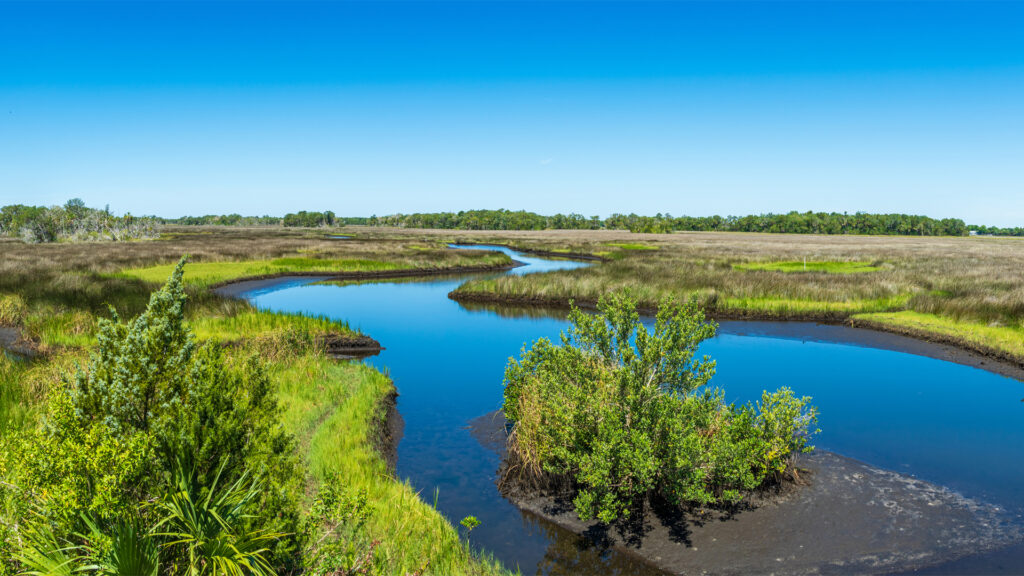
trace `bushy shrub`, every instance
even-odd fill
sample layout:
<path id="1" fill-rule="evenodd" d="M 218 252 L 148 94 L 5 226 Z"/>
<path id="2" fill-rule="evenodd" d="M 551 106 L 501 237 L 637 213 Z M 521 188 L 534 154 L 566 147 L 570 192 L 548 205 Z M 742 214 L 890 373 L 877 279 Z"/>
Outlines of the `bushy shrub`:
<path id="1" fill-rule="evenodd" d="M 71 199 L 63 206 L 45 207 L 39 206 L 12 205 L 0 207 L 0 234 L 20 237 L 25 243 L 44 243 L 62 241 L 120 241 L 155 237 L 159 235 L 155 218 L 134 217 L 129 214 L 120 217 L 112 215 L 107 209 L 101 210 L 86 207 L 80 199 Z"/>
<path id="2" fill-rule="evenodd" d="M 816 415 L 807 398 L 796 398 L 788 388 L 765 394 L 757 405 L 727 405 L 720 391 L 706 389 L 716 364 L 707 356 L 697 357 L 699 343 L 715 334 L 715 329 L 692 300 L 683 306 L 667 299 L 661 304 L 651 333 L 640 321 L 635 302 L 626 292 L 601 298 L 598 315 L 590 316 L 573 307 L 569 328 L 558 345 L 541 338 L 506 368 L 504 412 L 514 424 L 509 440 L 507 481 L 560 485 L 573 491 L 575 508 L 581 517 L 609 522 L 627 516 L 649 496 L 657 494 L 678 505 L 735 503 L 751 490 L 782 477 L 793 453 L 804 449 Z"/>
<path id="3" fill-rule="evenodd" d="M 71 568 L 107 560 L 115 542 L 157 552 L 154 561 L 173 573 L 175 567 L 194 566 L 203 558 L 229 566 L 240 563 L 250 566 L 246 573 L 271 573 L 270 565 L 286 568 L 298 561 L 299 503 L 302 479 L 293 439 L 280 425 L 280 411 L 269 380 L 257 359 L 233 363 L 214 345 L 198 346 L 184 319 L 183 258 L 164 287 L 152 295 L 147 310 L 134 320 L 122 321 L 117 316 L 100 322 L 97 347 L 87 365 L 51 394 L 43 427 L 19 441 L 1 470 L 21 500 L 18 540 L 25 542 L 18 554 L 24 564 L 38 567 L 53 559 L 53 554 L 71 554 Z M 111 545 L 93 550 L 97 541 L 107 539 Z"/>

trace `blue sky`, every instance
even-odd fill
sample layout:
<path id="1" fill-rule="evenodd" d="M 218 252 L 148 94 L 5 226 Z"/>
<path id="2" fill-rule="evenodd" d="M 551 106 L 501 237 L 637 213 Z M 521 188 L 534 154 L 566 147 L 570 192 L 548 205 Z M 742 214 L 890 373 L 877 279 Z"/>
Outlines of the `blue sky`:
<path id="1" fill-rule="evenodd" d="M 704 215 L 818 210 L 920 213 L 996 225 L 1024 225 L 1024 2 L 497 2 L 251 3 L 147 2 L 119 3 L 0 2 L 0 203 L 55 204 L 72 197 L 136 214 L 265 213 L 329 209 L 343 215 L 494 208 L 603 215 L 620 212 Z"/>

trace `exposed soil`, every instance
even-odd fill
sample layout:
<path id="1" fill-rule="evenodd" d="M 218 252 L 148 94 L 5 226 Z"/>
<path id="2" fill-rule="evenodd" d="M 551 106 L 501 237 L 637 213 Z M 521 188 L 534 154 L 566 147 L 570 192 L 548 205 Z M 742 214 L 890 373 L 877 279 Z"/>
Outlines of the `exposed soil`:
<path id="1" fill-rule="evenodd" d="M 344 334 L 328 334 L 317 337 L 317 346 L 323 348 L 328 356 L 338 359 L 362 358 L 379 354 L 384 349 L 379 342 L 372 338 L 361 334 L 348 335 Z"/>
<path id="2" fill-rule="evenodd" d="M 398 395 L 397 391 L 393 391 L 382 400 L 384 415 L 378 424 L 373 440 L 374 447 L 386 462 L 390 473 L 395 474 L 398 456 L 398 446 L 404 431 L 404 421 L 397 408 L 397 399 Z"/>
<path id="3" fill-rule="evenodd" d="M 793 315 L 782 318 L 776 316 L 752 313 L 722 313 L 711 310 L 708 316 L 720 323 L 723 333 L 727 323 L 734 326 L 762 324 L 774 326 L 765 335 L 788 337 L 796 339 L 845 343 L 909 353 L 944 360 L 985 370 L 1024 381 L 1024 359 L 995 349 L 979 345 L 954 337 L 863 320 L 854 320 L 845 315 L 813 314 Z M 448 296 L 461 304 L 509 306 L 521 307 L 527 310 L 533 308 L 544 310 L 569 310 L 569 300 L 554 298 L 536 298 L 532 297 L 510 298 L 489 293 L 452 291 Z M 587 301 L 574 301 L 578 307 L 588 310 L 596 310 L 596 303 Z M 793 322 L 793 329 L 789 335 L 778 332 L 777 327 Z M 656 314 L 656 309 L 640 308 L 639 312 L 647 317 Z M 818 323 L 813 329 L 808 330 L 809 322 Z M 750 333 L 748 328 L 731 333 Z"/>
<path id="4" fill-rule="evenodd" d="M 609 259 L 592 254 L 579 252 L 559 252 L 525 248 L 499 243 L 494 243 L 482 242 L 484 243 L 459 241 L 452 243 L 462 246 L 498 246 L 519 252 L 543 257 L 591 261 L 608 261 Z"/>
<path id="5" fill-rule="evenodd" d="M 1024 531 L 1018 519 L 1000 508 L 969 499 L 942 487 L 827 452 L 821 451 L 799 457 L 801 483 L 747 500 L 738 510 L 684 511 L 669 506 L 647 504 L 642 520 L 609 526 L 579 520 L 566 495 L 520 494 L 509 496 L 517 506 L 584 537 L 590 544 L 599 548 L 613 547 L 638 556 L 666 572 L 682 574 L 883 574 L 939 566 L 980 553 L 1003 549 L 1012 551 L 1024 541 Z M 506 423 L 500 413 L 492 413 L 471 421 L 472 434 L 486 447 L 503 454 Z M 991 564 L 976 564 L 984 571 Z"/>
<path id="6" fill-rule="evenodd" d="M 22 357 L 34 357 L 38 352 L 34 344 L 23 337 L 21 332 L 17 327 L 4 326 L 0 326 L 0 351 L 6 351 Z"/>

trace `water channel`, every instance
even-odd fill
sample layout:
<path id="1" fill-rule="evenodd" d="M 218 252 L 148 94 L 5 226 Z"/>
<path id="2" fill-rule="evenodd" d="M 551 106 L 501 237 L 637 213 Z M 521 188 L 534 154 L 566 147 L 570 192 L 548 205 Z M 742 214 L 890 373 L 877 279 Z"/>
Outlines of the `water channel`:
<path id="1" fill-rule="evenodd" d="M 436 488 L 439 508 L 454 524 L 471 513 L 483 522 L 473 533 L 473 541 L 510 567 L 519 567 L 523 572 L 552 574 L 585 571 L 627 574 L 658 573 L 627 554 L 588 547 L 577 536 L 521 511 L 500 496 L 494 482 L 499 458 L 473 438 L 466 423 L 501 406 L 503 367 L 525 345 L 540 337 L 555 338 L 566 325 L 564 314 L 462 306 L 446 296 L 471 276 L 322 284 L 308 278 L 285 281 L 243 294 L 257 307 L 276 311 L 322 315 L 341 320 L 380 341 L 387 349 L 366 361 L 392 377 L 399 391 L 398 408 L 406 424 L 398 450 L 397 472 L 430 500 Z M 872 339 L 853 329 L 796 322 L 721 322 L 718 336 L 701 347 L 719 363 L 712 385 L 724 389 L 730 401 L 745 402 L 758 398 L 762 390 L 788 386 L 798 394 L 812 396 L 821 413 L 816 447 L 951 488 L 965 496 L 1001 506 L 1018 514 L 1024 512 L 1024 496 L 1019 492 L 1024 473 L 1024 383 L 978 368 L 902 351 L 898 339 Z M 526 264 L 506 273 L 526 274 L 586 266 L 582 262 L 537 258 L 501 247 L 493 247 Z"/>

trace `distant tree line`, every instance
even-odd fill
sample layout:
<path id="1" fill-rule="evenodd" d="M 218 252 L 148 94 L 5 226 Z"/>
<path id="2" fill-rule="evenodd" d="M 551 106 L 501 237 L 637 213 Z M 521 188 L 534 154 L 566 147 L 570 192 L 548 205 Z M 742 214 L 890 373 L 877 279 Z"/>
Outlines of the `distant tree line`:
<path id="1" fill-rule="evenodd" d="M 1009 236 L 1024 237 L 1024 228 L 1020 227 L 1006 228 L 993 227 L 980 225 L 969 225 L 968 228 L 971 232 L 974 232 L 979 235 L 1004 236 Z"/>
<path id="2" fill-rule="evenodd" d="M 41 243 L 63 241 L 92 241 L 101 240 L 118 241 L 159 236 L 156 219 L 148 217 L 135 217 L 130 214 L 119 216 L 111 214 L 108 206 L 102 210 L 86 207 L 82 200 L 77 198 L 68 201 L 64 206 L 44 206 L 10 205 L 0 208 L 0 234 L 19 238 L 30 243 Z"/>
<path id="3" fill-rule="evenodd" d="M 844 213 L 806 212 L 802 213 L 793 211 L 785 214 L 768 214 L 744 216 L 676 217 L 666 214 L 649 217 L 632 214 L 627 216 L 616 214 L 606 220 L 606 227 L 614 229 L 626 229 L 636 232 L 709 231 L 726 231 L 805 234 L 914 235 L 929 236 L 963 236 L 968 234 L 968 228 L 961 219 L 934 219 L 926 216 L 899 214 L 874 214 L 859 212 L 851 215 Z"/>
<path id="4" fill-rule="evenodd" d="M 243 216 L 238 214 L 216 215 L 193 216 L 184 216 L 176 219 L 162 218 L 157 219 L 162 223 L 167 224 L 185 225 L 196 226 L 255 226 L 280 225 L 282 218 L 274 216 Z"/>
<path id="5" fill-rule="evenodd" d="M 666 214 L 646 216 L 614 214 L 603 220 L 596 216 L 588 218 L 578 214 L 546 216 L 524 211 L 492 210 L 476 210 L 459 212 L 400 214 L 370 217 L 368 224 L 375 226 L 483 230 L 599 229 L 603 228 L 629 230 L 634 232 L 665 233 L 677 231 L 731 231 L 776 233 L 962 236 L 969 234 L 967 226 L 959 219 L 935 219 L 924 216 L 899 214 L 796 212 L 742 216 L 676 217 Z"/>
<path id="6" fill-rule="evenodd" d="M 399 214 L 384 216 L 371 216 L 367 224 L 374 226 L 391 226 L 411 228 L 428 228 L 478 230 L 533 230 L 556 229 L 599 229 L 606 226 L 598 216 L 587 218 L 579 214 L 544 216 L 532 212 L 522 211 L 502 210 L 474 210 L 457 212 Z"/>
<path id="7" fill-rule="evenodd" d="M 360 225 L 368 223 L 369 217 L 338 217 L 332 211 L 316 212 L 301 211 L 297 213 L 290 213 L 282 217 L 265 215 L 261 216 L 243 216 L 238 214 L 220 215 L 188 216 L 173 219 L 165 218 L 157 218 L 161 223 L 166 224 L 193 226 L 277 226 L 300 227 L 319 227 L 351 224 Z"/>

